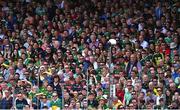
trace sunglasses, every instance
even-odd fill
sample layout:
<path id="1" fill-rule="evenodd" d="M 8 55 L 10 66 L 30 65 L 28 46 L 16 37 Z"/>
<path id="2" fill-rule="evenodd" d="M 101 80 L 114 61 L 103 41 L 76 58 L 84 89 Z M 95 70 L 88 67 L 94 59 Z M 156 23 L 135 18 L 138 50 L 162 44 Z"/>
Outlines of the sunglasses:
<path id="1" fill-rule="evenodd" d="M 129 105 L 129 107 L 135 107 L 133 105 Z"/>
<path id="2" fill-rule="evenodd" d="M 133 86 L 131 85 L 126 85 L 129 86 Z"/>
<path id="3" fill-rule="evenodd" d="M 161 90 L 159 89 L 156 91 L 161 92 Z"/>

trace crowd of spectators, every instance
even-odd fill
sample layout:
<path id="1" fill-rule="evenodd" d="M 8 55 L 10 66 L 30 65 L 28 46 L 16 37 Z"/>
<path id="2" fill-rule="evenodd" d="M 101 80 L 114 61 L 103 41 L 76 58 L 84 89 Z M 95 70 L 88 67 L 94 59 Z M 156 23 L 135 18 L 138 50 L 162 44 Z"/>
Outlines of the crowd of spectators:
<path id="1" fill-rule="evenodd" d="M 0 3 L 0 92 L 0 109 L 45 109 L 56 110 L 63 109 L 67 110 L 74 109 L 99 109 L 97 110 L 107 109 L 179 109 L 180 99 L 180 38 L 180 2 L 177 0 L 1 0 Z M 115 89 L 113 92 L 113 99 L 110 95 L 110 79 L 113 78 L 113 86 Z M 117 45 L 110 45 L 109 39 L 116 39 Z"/>

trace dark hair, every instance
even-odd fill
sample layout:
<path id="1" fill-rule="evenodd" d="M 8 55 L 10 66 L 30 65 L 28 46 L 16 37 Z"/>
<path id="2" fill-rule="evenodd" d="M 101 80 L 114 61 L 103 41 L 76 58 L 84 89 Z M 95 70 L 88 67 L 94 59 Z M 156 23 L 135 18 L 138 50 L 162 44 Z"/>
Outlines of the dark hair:
<path id="1" fill-rule="evenodd" d="M 56 74 L 53 78 L 53 79 L 58 78 L 59 81 L 60 79 L 58 75 L 57 76 Z"/>
<path id="2" fill-rule="evenodd" d="M 43 106 L 42 109 L 48 109 L 48 107 L 47 106 Z"/>

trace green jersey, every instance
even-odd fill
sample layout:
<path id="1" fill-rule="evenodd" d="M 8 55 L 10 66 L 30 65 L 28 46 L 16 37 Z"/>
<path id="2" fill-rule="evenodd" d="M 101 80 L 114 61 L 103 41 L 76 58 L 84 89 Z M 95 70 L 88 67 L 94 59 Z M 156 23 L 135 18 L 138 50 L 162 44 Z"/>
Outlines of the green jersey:
<path id="1" fill-rule="evenodd" d="M 53 101 L 50 102 L 50 106 L 53 107 L 54 106 L 62 108 L 62 101 L 58 98 L 57 100 Z"/>
<path id="2" fill-rule="evenodd" d="M 153 56 L 153 61 L 155 65 L 159 65 L 161 59 L 164 60 L 164 55 L 161 53 L 155 53 Z"/>

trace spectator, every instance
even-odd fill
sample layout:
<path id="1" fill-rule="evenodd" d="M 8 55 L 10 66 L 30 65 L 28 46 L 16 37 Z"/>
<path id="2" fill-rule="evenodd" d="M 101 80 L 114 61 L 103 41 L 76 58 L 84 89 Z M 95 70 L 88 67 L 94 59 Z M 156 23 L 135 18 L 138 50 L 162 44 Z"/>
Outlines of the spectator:
<path id="1" fill-rule="evenodd" d="M 24 106 L 28 105 L 28 103 L 26 99 L 24 97 L 22 93 L 20 93 L 17 95 L 16 104 L 16 108 L 19 109 L 23 109 L 24 107 Z"/>
<path id="2" fill-rule="evenodd" d="M 13 105 L 13 97 L 11 97 L 11 95 L 10 91 L 6 90 L 4 92 L 5 95 L 4 98 L 3 98 L 1 103 L 2 105 L 1 104 L 2 108 L 3 109 L 11 109 L 11 108 Z"/>
<path id="3" fill-rule="evenodd" d="M 52 95 L 53 98 L 51 102 L 50 103 L 50 107 L 53 109 L 61 109 L 62 107 L 62 102 L 58 97 L 57 91 L 56 93 L 55 91 Z"/>
<path id="4" fill-rule="evenodd" d="M 41 103 L 41 109 L 42 109 L 46 106 L 48 108 L 50 108 L 50 102 L 47 98 L 46 96 L 42 96 Z"/>

